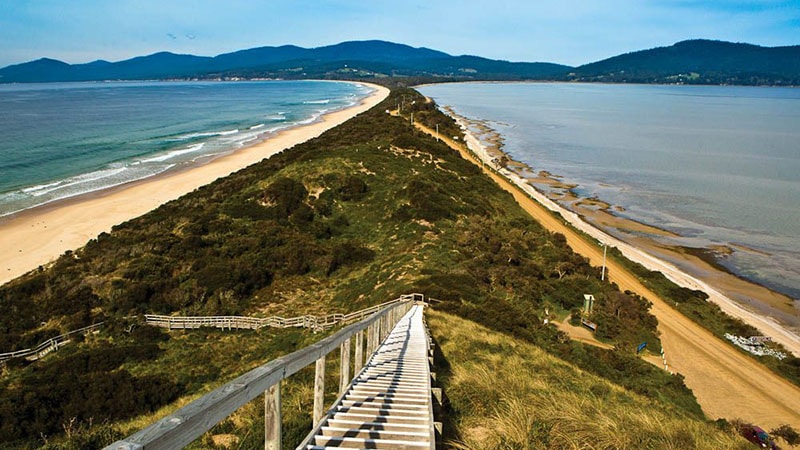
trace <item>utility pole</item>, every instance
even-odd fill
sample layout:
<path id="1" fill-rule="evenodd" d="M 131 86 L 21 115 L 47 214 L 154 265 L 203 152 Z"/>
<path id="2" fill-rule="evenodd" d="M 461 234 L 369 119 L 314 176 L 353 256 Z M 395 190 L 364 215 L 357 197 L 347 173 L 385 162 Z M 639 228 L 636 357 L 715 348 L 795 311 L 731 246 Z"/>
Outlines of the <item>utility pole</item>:
<path id="1" fill-rule="evenodd" d="M 603 260 L 601 272 L 601 281 L 604 281 L 605 275 L 606 264 L 606 260 L 607 244 L 600 242 L 604 249 L 603 256 Z"/>
<path id="2" fill-rule="evenodd" d="M 439 126 L 437 122 L 436 127 L 436 137 L 438 143 L 439 141 Z"/>
<path id="3" fill-rule="evenodd" d="M 414 120 L 414 116 L 413 111 L 410 116 L 410 122 L 413 126 Z"/>

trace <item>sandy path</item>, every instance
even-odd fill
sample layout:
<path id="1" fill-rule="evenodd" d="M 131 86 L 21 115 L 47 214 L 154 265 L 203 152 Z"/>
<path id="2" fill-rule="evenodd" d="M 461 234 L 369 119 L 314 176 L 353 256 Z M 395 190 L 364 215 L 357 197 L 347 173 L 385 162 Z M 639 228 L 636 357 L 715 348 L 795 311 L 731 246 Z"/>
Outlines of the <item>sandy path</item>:
<path id="1" fill-rule="evenodd" d="M 795 427 L 800 427 L 800 388 L 790 383 L 712 334 L 667 305 L 661 298 L 641 284 L 635 276 L 613 261 L 607 261 L 608 277 L 619 286 L 622 291 L 629 290 L 653 302 L 652 313 L 658 318 L 662 344 L 670 368 L 683 375 L 687 386 L 692 389 L 706 415 L 711 418 L 741 419 L 755 423 L 768 429 L 783 424 L 789 424 Z M 446 143 L 461 153 L 462 157 L 484 168 L 484 172 L 502 188 L 511 193 L 523 209 L 550 231 L 563 234 L 574 251 L 588 258 L 593 265 L 600 266 L 602 262 L 602 251 L 596 242 L 587 242 L 584 238 L 505 178 L 488 169 L 462 144 L 443 137 Z M 431 135 L 435 135 L 434 131 L 416 123 L 418 128 Z"/>
<path id="2" fill-rule="evenodd" d="M 368 85 L 376 90 L 356 106 L 324 115 L 320 121 L 304 126 L 288 129 L 262 142 L 216 159 L 205 165 L 178 172 L 169 173 L 95 193 L 89 194 L 26 211 L 0 220 L 0 285 L 40 266 L 49 263 L 65 252 L 82 246 L 102 232 L 109 232 L 113 226 L 146 213 L 165 203 L 295 145 L 309 140 L 363 112 L 378 104 L 388 96 L 390 90 L 376 85 Z"/>
<path id="3" fill-rule="evenodd" d="M 581 326 L 574 326 L 569 323 L 570 318 L 568 315 L 562 322 L 555 321 L 551 322 L 560 330 L 568 334 L 572 340 L 578 341 L 586 344 L 605 349 L 610 349 L 614 347 L 606 343 L 599 341 L 591 331 Z"/>

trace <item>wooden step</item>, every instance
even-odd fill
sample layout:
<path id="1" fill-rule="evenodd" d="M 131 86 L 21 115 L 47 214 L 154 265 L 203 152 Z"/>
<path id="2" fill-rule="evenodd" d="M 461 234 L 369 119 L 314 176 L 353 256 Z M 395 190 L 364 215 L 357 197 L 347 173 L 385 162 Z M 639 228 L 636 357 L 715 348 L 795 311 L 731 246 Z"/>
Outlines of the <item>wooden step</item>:
<path id="1" fill-rule="evenodd" d="M 369 439 L 416 441 L 425 441 L 429 439 L 429 433 L 427 429 L 425 431 L 401 430 L 385 430 L 357 428 L 346 428 L 327 426 L 321 428 L 321 435 L 328 437 L 371 438 Z"/>
<path id="2" fill-rule="evenodd" d="M 362 423 L 384 423 L 388 425 L 413 425 L 429 427 L 429 417 L 425 416 L 404 415 L 404 416 L 397 415 L 393 416 L 382 415 L 377 412 L 368 412 L 338 412 L 329 420 L 333 421 L 340 420 L 351 422 L 362 421 Z"/>
<path id="3" fill-rule="evenodd" d="M 324 446 L 344 448 L 391 449 L 395 450 L 410 449 L 423 449 L 430 448 L 429 442 L 417 441 L 380 439 L 342 437 L 320 436 L 315 436 L 314 441 L 317 446 Z"/>
<path id="4" fill-rule="evenodd" d="M 365 430 L 405 431 L 428 432 L 428 426 L 424 425 L 409 423 L 381 422 L 372 422 L 360 420 L 332 419 L 334 418 L 328 420 L 328 426 L 342 428 Z"/>
<path id="5" fill-rule="evenodd" d="M 411 416 L 424 417 L 428 410 L 420 409 L 415 409 L 384 407 L 376 408 L 378 407 L 360 406 L 342 406 L 340 405 L 336 411 L 337 412 L 347 413 L 352 412 L 364 414 L 374 413 L 373 414 L 388 416 Z"/>
<path id="6" fill-rule="evenodd" d="M 365 400 L 388 399 L 402 401 L 411 401 L 427 403 L 429 400 L 430 394 L 421 394 L 410 391 L 398 393 L 387 390 L 382 391 L 374 390 L 351 390 L 345 397 L 345 399 L 352 400 Z"/>

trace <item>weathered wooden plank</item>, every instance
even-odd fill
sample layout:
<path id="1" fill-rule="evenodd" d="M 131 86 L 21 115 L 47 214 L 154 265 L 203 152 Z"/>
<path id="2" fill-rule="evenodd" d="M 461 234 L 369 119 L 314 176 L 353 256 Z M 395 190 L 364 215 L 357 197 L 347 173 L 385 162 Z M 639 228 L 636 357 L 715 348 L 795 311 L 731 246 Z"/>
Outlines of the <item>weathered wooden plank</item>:
<path id="1" fill-rule="evenodd" d="M 340 351 L 340 376 L 339 395 L 343 394 L 349 386 L 351 378 L 350 375 L 350 368 L 351 338 L 349 338 L 341 344 Z"/>
<path id="2" fill-rule="evenodd" d="M 356 340 L 355 339 L 354 372 L 357 375 L 361 370 L 364 364 L 364 331 L 360 331 L 355 334 Z"/>
<path id="3" fill-rule="evenodd" d="M 325 355 L 322 355 L 316 362 L 314 393 L 313 416 L 313 425 L 315 426 L 322 418 L 324 410 L 324 401 Z"/>
<path id="4" fill-rule="evenodd" d="M 281 450 L 282 446 L 282 431 L 281 408 L 281 381 L 270 387 L 265 393 L 265 450 Z"/>

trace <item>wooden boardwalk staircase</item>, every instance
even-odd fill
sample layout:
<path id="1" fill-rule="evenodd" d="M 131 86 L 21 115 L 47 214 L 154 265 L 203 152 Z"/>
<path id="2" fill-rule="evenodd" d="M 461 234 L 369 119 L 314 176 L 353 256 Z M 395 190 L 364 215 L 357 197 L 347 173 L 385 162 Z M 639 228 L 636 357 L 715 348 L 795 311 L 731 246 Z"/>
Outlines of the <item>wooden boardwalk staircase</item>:
<path id="1" fill-rule="evenodd" d="M 398 449 L 432 449 L 436 445 L 431 396 L 431 376 L 429 362 L 429 339 L 423 318 L 423 307 L 417 304 L 401 318 L 348 389 L 331 408 L 327 415 L 299 448 L 312 449 L 343 448 Z"/>
<path id="2" fill-rule="evenodd" d="M 381 449 L 435 449 L 437 423 L 433 421 L 433 393 L 440 390 L 431 388 L 430 364 L 432 360 L 431 344 L 423 316 L 426 300 L 422 294 L 407 294 L 352 317 L 355 322 L 309 346 L 266 363 L 223 385 L 134 434 L 107 446 L 105 450 L 150 450 L 177 449 L 185 447 L 247 403 L 261 397 L 264 402 L 265 450 L 282 450 L 281 384 L 284 380 L 311 364 L 315 364 L 314 402 L 312 418 L 314 427 L 297 449 L 352 448 Z M 325 399 L 326 359 L 333 354 L 339 356 L 339 383 L 335 388 L 339 399 L 326 412 Z M 339 320 L 339 324 L 346 324 L 348 320 Z"/>

